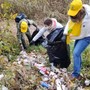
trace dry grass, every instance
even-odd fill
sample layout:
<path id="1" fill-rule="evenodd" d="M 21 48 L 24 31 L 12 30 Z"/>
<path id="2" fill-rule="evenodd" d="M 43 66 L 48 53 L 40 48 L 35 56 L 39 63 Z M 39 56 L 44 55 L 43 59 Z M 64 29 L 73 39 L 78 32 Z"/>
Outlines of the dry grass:
<path id="1" fill-rule="evenodd" d="M 42 18 L 42 20 L 46 18 L 44 17 L 53 17 L 57 18 L 60 22 L 65 22 L 67 20 L 67 16 L 66 13 L 68 5 L 68 1 L 64 0 L 53 0 L 55 1 L 51 0 L 6 0 L 8 1 L 13 5 L 12 8 L 12 13 L 14 10 L 14 13 L 18 13 L 22 12 L 26 13 L 28 17 L 33 19 L 36 20 L 41 20 Z"/>
<path id="2" fill-rule="evenodd" d="M 11 7 L 10 12 L 17 13 L 24 12 L 28 17 L 29 18 L 34 19 L 32 20 L 37 20 L 38 22 L 42 20 L 42 21 L 47 17 L 54 17 L 59 21 L 62 23 L 65 23 L 68 19 L 67 15 L 67 11 L 69 6 L 70 1 L 73 1 L 71 0 L 2 0 L 4 1 L 0 0 L 0 4 L 5 1 L 10 2 L 8 3 L 12 4 L 12 9 Z M 81 0 L 85 3 L 87 3 L 90 1 L 88 0 Z"/>

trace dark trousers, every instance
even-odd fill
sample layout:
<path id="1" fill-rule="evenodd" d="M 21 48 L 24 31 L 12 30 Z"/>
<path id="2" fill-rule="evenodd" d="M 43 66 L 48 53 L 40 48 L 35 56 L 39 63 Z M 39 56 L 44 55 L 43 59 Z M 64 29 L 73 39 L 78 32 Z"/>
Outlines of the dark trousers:
<path id="1" fill-rule="evenodd" d="M 27 47 L 25 40 L 24 33 L 27 37 L 30 44 L 31 39 L 31 35 L 29 31 L 29 29 L 26 33 L 18 32 L 17 33 L 17 37 L 20 44 L 22 44 L 24 49 L 28 48 Z"/>

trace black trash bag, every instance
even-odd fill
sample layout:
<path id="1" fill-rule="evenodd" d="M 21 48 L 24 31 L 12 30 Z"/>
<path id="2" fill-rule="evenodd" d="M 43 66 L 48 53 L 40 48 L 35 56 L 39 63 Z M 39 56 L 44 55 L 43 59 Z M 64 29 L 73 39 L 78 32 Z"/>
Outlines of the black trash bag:
<path id="1" fill-rule="evenodd" d="M 47 36 L 48 44 L 47 51 L 49 58 L 50 63 L 51 63 L 55 64 L 53 65 L 60 68 L 68 68 L 70 64 L 70 50 L 69 45 L 68 45 L 65 43 L 61 41 L 61 39 L 63 35 L 63 28 L 59 28 L 53 31 Z"/>
<path id="2" fill-rule="evenodd" d="M 43 35 L 35 41 L 34 45 L 40 45 L 44 40 L 43 36 L 44 37 Z M 33 33 L 31 37 L 31 41 L 33 39 L 35 35 L 39 32 L 39 29 L 36 29 Z"/>

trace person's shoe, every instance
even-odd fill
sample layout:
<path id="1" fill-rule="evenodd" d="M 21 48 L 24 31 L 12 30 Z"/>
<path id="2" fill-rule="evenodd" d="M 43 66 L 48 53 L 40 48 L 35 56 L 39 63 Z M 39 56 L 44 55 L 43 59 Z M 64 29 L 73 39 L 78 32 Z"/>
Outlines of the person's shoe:
<path id="1" fill-rule="evenodd" d="M 80 75 L 77 77 L 75 77 L 71 75 L 69 75 L 69 77 L 71 81 L 80 80 L 85 79 Z"/>
<path id="2" fill-rule="evenodd" d="M 84 79 L 84 77 L 80 75 L 79 76 L 75 78 L 78 80 L 80 80 Z"/>
<path id="3" fill-rule="evenodd" d="M 76 79 L 74 76 L 70 75 L 69 76 L 70 81 L 75 81 Z"/>

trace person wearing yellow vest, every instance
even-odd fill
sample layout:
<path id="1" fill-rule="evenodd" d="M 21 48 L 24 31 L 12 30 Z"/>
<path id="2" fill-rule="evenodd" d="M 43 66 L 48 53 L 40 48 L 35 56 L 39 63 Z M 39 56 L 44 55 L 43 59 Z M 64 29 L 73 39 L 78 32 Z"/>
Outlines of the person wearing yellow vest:
<path id="1" fill-rule="evenodd" d="M 73 55 L 74 64 L 73 69 L 73 73 L 71 74 L 71 78 L 74 79 L 80 79 L 81 75 L 80 76 L 81 66 L 81 61 L 82 63 L 81 55 L 82 53 L 90 43 L 90 6 L 86 4 L 83 4 L 81 0 L 73 0 L 70 4 L 70 5 L 67 15 L 68 13 L 69 19 L 65 27 L 64 31 L 63 35 L 64 33 L 64 38 L 65 36 L 67 37 L 67 41 L 66 41 L 68 45 L 70 42 L 70 40 L 75 40 Z"/>
<path id="2" fill-rule="evenodd" d="M 36 27 L 37 30 L 37 26 L 33 20 L 27 19 L 27 16 L 23 13 L 21 13 L 17 15 L 15 19 L 17 30 L 17 36 L 20 46 L 21 51 L 23 49 L 27 49 L 27 45 L 26 44 L 24 35 L 26 35 L 27 38 L 30 44 L 31 40 L 30 27 L 29 29 L 30 25 L 34 25 L 32 26 Z"/>

